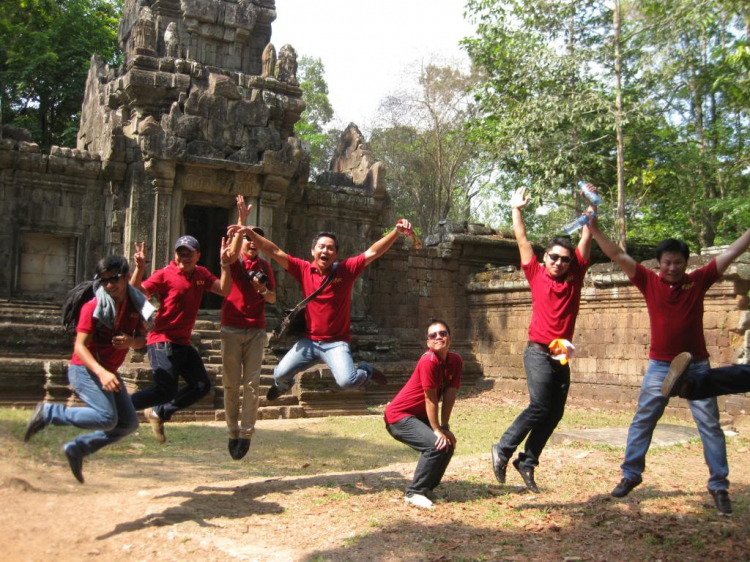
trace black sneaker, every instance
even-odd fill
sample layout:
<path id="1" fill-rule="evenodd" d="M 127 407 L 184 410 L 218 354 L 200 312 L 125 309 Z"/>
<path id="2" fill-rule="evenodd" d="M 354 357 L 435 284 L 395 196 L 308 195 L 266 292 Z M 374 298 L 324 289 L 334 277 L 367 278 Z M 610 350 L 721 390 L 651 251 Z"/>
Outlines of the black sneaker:
<path id="1" fill-rule="evenodd" d="M 380 370 L 374 367 L 371 367 L 371 376 L 370 380 L 374 383 L 378 385 L 385 385 L 388 383 L 386 375 Z"/>
<path id="2" fill-rule="evenodd" d="M 84 478 L 82 472 L 83 459 L 76 454 L 74 450 L 74 446 L 72 443 L 63 447 L 63 451 L 68 461 L 73 476 L 82 484 L 84 483 Z"/>
<path id="3" fill-rule="evenodd" d="M 33 413 L 27 424 L 24 437 L 24 442 L 28 442 L 34 435 L 46 427 L 45 414 L 45 404 L 41 402 L 37 404 Z"/>
<path id="4" fill-rule="evenodd" d="M 236 460 L 240 460 L 246 455 L 249 450 L 251 442 L 250 438 L 239 438 L 238 441 L 235 452 L 235 456 L 233 458 Z"/>
<path id="5" fill-rule="evenodd" d="M 527 489 L 534 493 L 539 493 L 540 491 L 535 482 L 534 477 L 534 469 L 525 469 L 520 467 L 520 458 L 516 458 L 512 463 L 521 476 L 525 484 Z"/>
<path id="6" fill-rule="evenodd" d="M 228 441 L 228 448 L 230 455 L 234 460 L 238 460 L 238 457 L 236 455 L 236 451 L 239 440 L 238 438 L 229 438 Z"/>
<path id="7" fill-rule="evenodd" d="M 278 399 L 283 393 L 274 383 L 269 388 L 268 393 L 267 391 L 266 399 L 268 402 L 272 402 Z"/>
<path id="8" fill-rule="evenodd" d="M 500 454 L 498 443 L 492 445 L 491 450 L 493 471 L 498 483 L 505 484 L 506 480 L 506 475 L 508 460 L 503 458 Z"/>
<path id="9" fill-rule="evenodd" d="M 642 478 L 638 477 L 637 479 L 622 478 L 619 484 L 612 490 L 611 495 L 612 496 L 617 498 L 621 498 L 626 496 L 636 487 L 642 483 Z"/>
<path id="10" fill-rule="evenodd" d="M 724 489 L 722 490 L 709 490 L 709 492 L 713 498 L 715 503 L 716 508 L 719 514 L 725 516 L 731 516 L 733 512 L 730 498 L 729 497 L 728 490 Z"/>
<path id="11" fill-rule="evenodd" d="M 687 369 L 692 360 L 692 355 L 688 352 L 679 353 L 672 361 L 667 374 L 662 385 L 662 396 L 666 398 L 681 395 L 687 383 Z"/>

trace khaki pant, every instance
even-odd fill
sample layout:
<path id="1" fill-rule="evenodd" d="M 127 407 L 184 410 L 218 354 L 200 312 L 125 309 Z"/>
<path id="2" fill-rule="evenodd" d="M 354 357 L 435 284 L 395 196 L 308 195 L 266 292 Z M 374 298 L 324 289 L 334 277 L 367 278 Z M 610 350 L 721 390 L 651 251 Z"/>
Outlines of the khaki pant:
<path id="1" fill-rule="evenodd" d="M 265 329 L 241 329 L 221 325 L 222 358 L 225 414 L 230 438 L 251 438 L 255 430 L 259 397 L 259 381 L 264 351 L 267 340 Z M 240 395 L 242 396 L 241 421 L 240 417 Z"/>

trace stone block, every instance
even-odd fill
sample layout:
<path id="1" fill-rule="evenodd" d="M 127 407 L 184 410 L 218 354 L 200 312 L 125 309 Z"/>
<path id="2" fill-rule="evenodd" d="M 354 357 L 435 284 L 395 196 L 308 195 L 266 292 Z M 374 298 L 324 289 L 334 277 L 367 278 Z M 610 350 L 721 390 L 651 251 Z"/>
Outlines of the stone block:
<path id="1" fill-rule="evenodd" d="M 213 73 L 209 75 L 209 85 L 208 90 L 210 94 L 232 100 L 240 100 L 241 96 L 235 83 L 227 76 Z"/>

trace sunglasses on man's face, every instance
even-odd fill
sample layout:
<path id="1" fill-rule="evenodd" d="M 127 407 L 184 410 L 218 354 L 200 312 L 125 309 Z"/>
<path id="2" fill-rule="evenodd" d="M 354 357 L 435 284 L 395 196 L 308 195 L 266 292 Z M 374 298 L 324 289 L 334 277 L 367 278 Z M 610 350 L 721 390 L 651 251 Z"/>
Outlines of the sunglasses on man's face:
<path id="1" fill-rule="evenodd" d="M 548 254 L 549 259 L 553 262 L 555 262 L 559 261 L 563 264 L 568 264 L 572 262 L 571 257 L 567 256 L 563 256 L 556 254 Z"/>
<path id="2" fill-rule="evenodd" d="M 440 330 L 438 331 L 427 334 L 429 335 L 427 336 L 429 340 L 435 340 L 439 338 L 444 338 L 448 336 L 450 334 L 445 330 Z"/>
<path id="3" fill-rule="evenodd" d="M 116 274 L 105 278 L 103 277 L 99 279 L 100 283 L 105 286 L 109 284 L 115 284 L 119 281 L 122 276 L 121 274 Z"/>

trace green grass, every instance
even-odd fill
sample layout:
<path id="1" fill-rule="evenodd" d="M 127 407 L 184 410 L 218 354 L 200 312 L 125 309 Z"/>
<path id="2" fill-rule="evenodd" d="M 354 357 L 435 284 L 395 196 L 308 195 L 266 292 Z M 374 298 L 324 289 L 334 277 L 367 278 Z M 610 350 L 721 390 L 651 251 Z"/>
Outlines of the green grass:
<path id="1" fill-rule="evenodd" d="M 167 423 L 167 445 L 160 445 L 152 438 L 148 424 L 142 424 L 137 433 L 97 453 L 95 459 L 119 465 L 124 459 L 134 457 L 158 460 L 179 459 L 200 465 L 210 465 L 212 469 L 234 473 L 239 477 L 250 476 L 261 477 L 306 475 L 375 469 L 395 463 L 415 461 L 414 451 L 390 437 L 385 429 L 382 414 L 372 416 L 326 418 L 312 423 L 305 420 L 290 420 L 284 424 L 267 425 L 260 421 L 248 458 L 251 462 L 233 462 L 226 451 L 226 431 L 222 424 L 188 423 Z M 499 404 L 472 405 L 465 407 L 459 400 L 450 423 L 459 443 L 455 456 L 487 453 L 490 443 L 495 442 L 523 408 Z M 73 427 L 50 427 L 36 435 L 32 441 L 21 449 L 22 453 L 42 463 L 59 457 L 61 446 L 83 431 Z M 582 409 L 568 409 L 560 425 L 560 429 L 627 426 L 631 420 L 632 412 L 611 412 Z M 20 442 L 31 410 L 25 409 L 0 408 L 0 433 Z M 591 448 L 615 452 L 615 447 L 573 443 L 572 447 Z M 684 423 L 677 420 L 665 420 L 671 423 Z"/>

